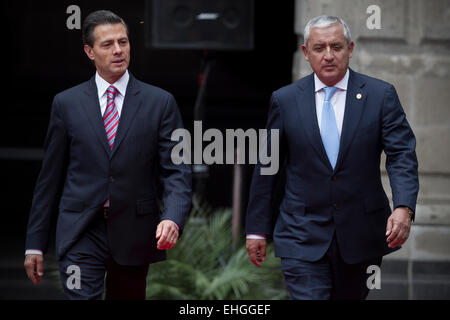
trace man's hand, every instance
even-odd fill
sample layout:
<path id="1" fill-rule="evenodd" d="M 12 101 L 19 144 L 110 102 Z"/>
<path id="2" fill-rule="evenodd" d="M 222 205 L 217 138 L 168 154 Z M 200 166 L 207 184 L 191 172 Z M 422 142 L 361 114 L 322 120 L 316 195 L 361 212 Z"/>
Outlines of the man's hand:
<path id="1" fill-rule="evenodd" d="M 404 207 L 397 207 L 392 213 L 388 219 L 386 236 L 387 236 L 388 247 L 392 248 L 400 246 L 407 240 L 410 232 L 411 224 L 411 218 L 408 212 L 408 208 Z"/>
<path id="2" fill-rule="evenodd" d="M 267 241 L 264 239 L 247 239 L 246 242 L 246 246 L 248 254 L 249 257 L 253 264 L 254 264 L 258 267 L 261 267 L 261 262 L 264 262 L 266 259 L 266 251 Z"/>
<path id="3" fill-rule="evenodd" d="M 157 245 L 157 249 L 161 250 L 170 249 L 174 247 L 178 239 L 179 235 L 178 227 L 174 221 L 168 220 L 163 220 L 157 225 L 156 238 L 159 239 Z"/>
<path id="4" fill-rule="evenodd" d="M 44 274 L 43 261 L 43 256 L 38 254 L 28 254 L 30 255 L 26 255 L 24 265 L 28 277 L 33 283 L 35 285 L 39 284 L 42 280 L 43 274 Z"/>

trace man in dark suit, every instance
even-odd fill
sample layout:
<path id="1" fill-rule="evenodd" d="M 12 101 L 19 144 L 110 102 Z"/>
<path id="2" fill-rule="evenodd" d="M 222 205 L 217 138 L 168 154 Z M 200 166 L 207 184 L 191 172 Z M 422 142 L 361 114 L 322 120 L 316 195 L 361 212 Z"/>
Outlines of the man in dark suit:
<path id="1" fill-rule="evenodd" d="M 415 137 L 407 121 L 394 87 L 386 82 L 355 72 L 348 67 L 354 46 L 346 23 L 337 17 L 320 16 L 310 20 L 305 29 L 305 41 L 302 50 L 314 73 L 274 92 L 271 99 L 267 128 L 279 130 L 280 163 L 285 159 L 286 185 L 278 216 L 274 217 L 271 210 L 276 176 L 260 175 L 261 164 L 256 165 L 251 187 L 246 224 L 248 254 L 252 262 L 259 267 L 265 259 L 266 237 L 273 236 L 276 256 L 280 257 L 287 286 L 293 299 L 365 299 L 368 293 L 368 267 L 374 265 L 379 267 L 383 256 L 398 249 L 407 240 L 414 214 L 419 185 L 415 149 Z M 388 199 L 383 189 L 380 174 L 380 158 L 383 150 L 386 155 L 386 167 L 392 189 L 394 209 L 391 213 Z"/>
<path id="2" fill-rule="evenodd" d="M 29 278 L 37 285 L 43 278 L 43 255 L 47 250 L 52 216 L 57 213 L 56 254 L 59 261 L 61 278 L 65 293 L 71 299 L 97 299 L 102 297 L 106 272 L 106 299 L 145 299 L 146 279 L 149 264 L 166 259 L 165 250 L 173 247 L 176 243 L 191 205 L 191 168 L 187 165 L 174 165 L 170 158 L 171 150 L 176 142 L 171 140 L 172 131 L 183 126 L 180 114 L 173 96 L 166 91 L 139 81 L 128 72 L 130 49 L 127 26 L 121 18 L 109 11 L 96 11 L 87 16 L 83 24 L 84 51 L 97 67 L 96 75 L 86 82 L 58 94 L 54 98 L 45 147 L 45 153 L 41 170 L 35 189 L 27 230 L 25 267 Z M 160 184 L 163 189 L 163 208 L 161 214 L 157 199 Z"/>

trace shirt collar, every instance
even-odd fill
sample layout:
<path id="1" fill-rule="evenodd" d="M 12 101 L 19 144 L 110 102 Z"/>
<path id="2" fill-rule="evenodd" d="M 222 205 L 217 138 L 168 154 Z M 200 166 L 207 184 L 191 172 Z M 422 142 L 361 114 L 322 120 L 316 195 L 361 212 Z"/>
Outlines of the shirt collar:
<path id="1" fill-rule="evenodd" d="M 127 69 L 126 71 L 119 80 L 112 84 L 119 92 L 120 95 L 125 96 L 125 94 L 129 79 L 129 74 Z M 95 79 L 95 81 L 97 86 L 98 94 L 99 98 L 101 98 L 105 93 L 111 84 L 105 80 L 100 76 L 98 72 L 96 72 Z"/>
<path id="2" fill-rule="evenodd" d="M 348 67 L 346 73 L 344 76 L 339 82 L 334 85 L 334 87 L 336 87 L 342 90 L 346 91 L 347 89 L 349 77 L 349 71 Z M 317 76 L 314 72 L 314 80 L 315 88 L 315 92 L 317 92 L 321 90 L 325 87 L 327 87 Z"/>

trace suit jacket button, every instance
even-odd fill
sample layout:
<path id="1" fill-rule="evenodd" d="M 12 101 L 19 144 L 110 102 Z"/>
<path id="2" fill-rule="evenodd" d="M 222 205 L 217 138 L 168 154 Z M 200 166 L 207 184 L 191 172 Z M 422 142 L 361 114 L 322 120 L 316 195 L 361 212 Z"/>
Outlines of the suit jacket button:
<path id="1" fill-rule="evenodd" d="M 333 204 L 333 206 L 337 211 L 339 208 L 338 204 L 334 203 L 336 204 Z"/>
<path id="2" fill-rule="evenodd" d="M 114 180 L 113 176 L 110 176 L 110 182 L 114 182 Z"/>

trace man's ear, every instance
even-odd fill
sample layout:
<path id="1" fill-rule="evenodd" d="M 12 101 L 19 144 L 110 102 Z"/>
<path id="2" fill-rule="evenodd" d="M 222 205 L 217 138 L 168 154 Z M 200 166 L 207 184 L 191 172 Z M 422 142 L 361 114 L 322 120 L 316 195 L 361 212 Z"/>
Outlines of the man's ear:
<path id="1" fill-rule="evenodd" d="M 95 56 L 93 50 L 93 48 L 92 47 L 88 45 L 84 45 L 84 50 L 86 54 L 90 60 L 94 61 Z"/>
<path id="2" fill-rule="evenodd" d="M 351 58 L 353 53 L 354 46 L 354 42 L 352 40 L 349 46 L 349 58 Z"/>
<path id="3" fill-rule="evenodd" d="M 308 51 L 305 45 L 302 45 L 301 47 L 306 60 L 307 61 L 309 62 Z"/>

